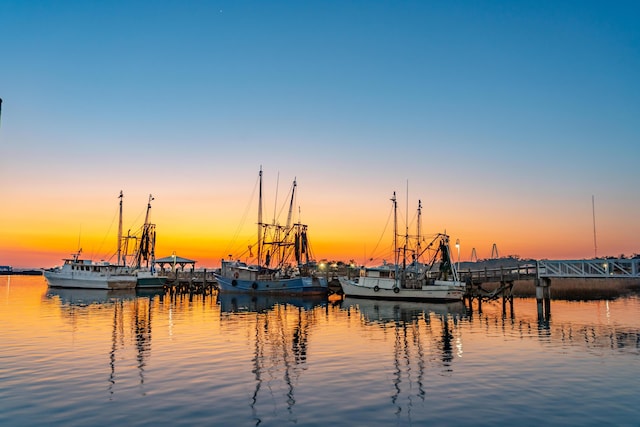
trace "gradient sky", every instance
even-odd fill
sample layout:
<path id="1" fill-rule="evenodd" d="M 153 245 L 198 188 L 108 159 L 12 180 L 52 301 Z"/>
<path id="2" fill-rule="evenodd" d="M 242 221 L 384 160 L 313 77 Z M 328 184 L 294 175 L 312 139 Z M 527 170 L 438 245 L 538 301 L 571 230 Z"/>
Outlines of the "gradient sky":
<path id="1" fill-rule="evenodd" d="M 0 96 L 3 100 L 0 122 L 0 265 L 51 267 L 81 246 L 87 256 L 98 258 L 115 252 L 118 192 L 124 191 L 125 230 L 141 225 L 149 192 L 154 195 L 152 218 L 158 230 L 157 257 L 176 254 L 198 260 L 199 267 L 216 266 L 230 251 L 250 245 L 256 228 L 255 188 L 259 167 L 263 165 L 266 216 L 282 203 L 294 176 L 298 181 L 297 216 L 308 225 L 316 258 L 364 261 L 391 240 L 380 239 L 389 215 L 393 190 L 398 193 L 402 229 L 422 199 L 424 234 L 445 231 L 461 243 L 461 260 L 468 260 L 474 247 L 479 258 L 489 258 L 494 243 L 501 255 L 518 255 L 524 258 L 575 259 L 640 253 L 640 3 L 635 1 L 335 1 L 317 2 L 279 1 L 5 1 L 0 2 Z M 594 237 L 592 196 L 595 200 L 596 243 Z"/>

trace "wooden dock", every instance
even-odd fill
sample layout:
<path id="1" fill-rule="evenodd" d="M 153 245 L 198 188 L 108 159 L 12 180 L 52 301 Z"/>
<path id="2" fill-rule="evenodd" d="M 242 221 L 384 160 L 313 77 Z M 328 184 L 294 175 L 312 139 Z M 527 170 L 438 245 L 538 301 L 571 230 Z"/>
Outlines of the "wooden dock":
<path id="1" fill-rule="evenodd" d="M 218 289 L 216 280 L 212 271 L 208 271 L 206 269 L 199 271 L 180 271 L 167 273 L 167 281 L 164 287 L 166 292 L 170 294 L 181 293 L 211 294 L 213 291 Z"/>

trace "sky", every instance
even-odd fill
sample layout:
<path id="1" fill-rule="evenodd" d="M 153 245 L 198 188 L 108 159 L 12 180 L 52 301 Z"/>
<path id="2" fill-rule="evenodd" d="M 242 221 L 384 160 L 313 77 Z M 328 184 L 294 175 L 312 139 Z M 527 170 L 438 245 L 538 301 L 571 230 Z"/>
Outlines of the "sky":
<path id="1" fill-rule="evenodd" d="M 1 1 L 0 11 L 0 265 L 50 268 L 81 247 L 85 256 L 103 260 L 116 253 L 118 194 L 123 191 L 123 222 L 126 231 L 141 226 L 149 194 L 153 194 L 151 221 L 157 225 L 156 257 L 174 254 L 196 260 L 199 267 L 217 267 L 221 258 L 243 251 L 255 241 L 257 214 L 256 186 L 259 168 L 263 168 L 265 215 L 275 220 L 293 179 L 297 180 L 296 217 L 307 225 L 315 258 L 369 263 L 393 242 L 387 234 L 392 192 L 397 192 L 400 231 L 414 230 L 418 199 L 422 204 L 422 228 L 424 235 L 445 232 L 460 243 L 460 260 L 491 258 L 494 246 L 500 255 L 539 259 L 576 259 L 640 254 L 640 3 L 633 1 L 161 1 Z"/>

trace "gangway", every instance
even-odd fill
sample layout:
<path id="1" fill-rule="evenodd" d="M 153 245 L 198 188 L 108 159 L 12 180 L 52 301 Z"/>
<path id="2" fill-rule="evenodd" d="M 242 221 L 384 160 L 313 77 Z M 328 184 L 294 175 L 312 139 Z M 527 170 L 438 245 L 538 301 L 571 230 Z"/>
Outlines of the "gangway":
<path id="1" fill-rule="evenodd" d="M 582 260 L 541 260 L 537 262 L 537 275 L 541 278 L 636 278 L 640 277 L 640 258 L 634 258 L 632 259 L 604 259 Z"/>

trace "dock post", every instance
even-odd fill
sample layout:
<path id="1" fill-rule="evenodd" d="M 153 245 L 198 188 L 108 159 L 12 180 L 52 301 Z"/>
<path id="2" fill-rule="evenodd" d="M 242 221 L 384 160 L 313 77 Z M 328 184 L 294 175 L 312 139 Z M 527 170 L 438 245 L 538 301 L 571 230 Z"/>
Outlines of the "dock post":
<path id="1" fill-rule="evenodd" d="M 510 281 L 500 282 L 503 284 L 502 301 L 502 312 L 503 316 L 507 316 L 507 302 L 509 302 L 510 313 L 512 318 L 514 313 L 513 306 L 513 290 L 514 284 L 512 280 Z"/>
<path id="2" fill-rule="evenodd" d="M 537 308 L 538 316 L 538 321 L 548 321 L 550 317 L 550 278 L 535 278 Z"/>
<path id="3" fill-rule="evenodd" d="M 544 292 L 544 298 L 545 306 L 546 320 L 549 320 L 550 314 L 550 297 L 551 279 L 549 278 L 543 278 L 544 283 L 545 281 Z"/>

